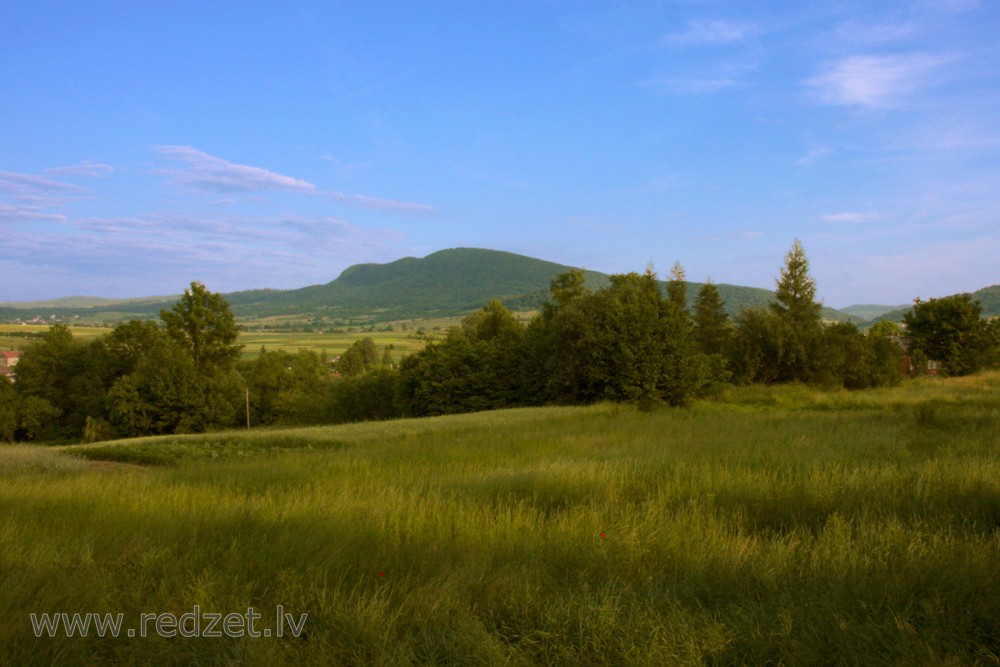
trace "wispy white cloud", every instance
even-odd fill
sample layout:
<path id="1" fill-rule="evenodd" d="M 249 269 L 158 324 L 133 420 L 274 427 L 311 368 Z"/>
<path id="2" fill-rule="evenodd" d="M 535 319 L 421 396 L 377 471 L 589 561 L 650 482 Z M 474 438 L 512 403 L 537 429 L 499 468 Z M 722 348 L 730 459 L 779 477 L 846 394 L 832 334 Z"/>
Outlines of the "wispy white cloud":
<path id="1" fill-rule="evenodd" d="M 66 216 L 59 214 L 47 213 L 35 206 L 19 205 L 15 205 L 0 203 L 0 221 L 9 222 L 66 221 Z"/>
<path id="2" fill-rule="evenodd" d="M 322 189 L 307 181 L 280 174 L 263 168 L 233 163 L 188 146 L 158 146 L 156 152 L 169 159 L 187 164 L 185 169 L 164 170 L 174 183 L 186 188 L 220 194 L 229 194 L 274 191 L 291 191 L 323 197 L 363 208 L 414 214 L 429 214 L 437 212 L 437 208 L 425 204 Z M 213 203 L 222 204 L 233 203 L 231 199 L 222 199 Z"/>
<path id="3" fill-rule="evenodd" d="M 436 207 L 425 204 L 381 198 L 358 194 L 351 194 L 332 191 L 323 191 L 318 193 L 325 197 L 340 201 L 364 208 L 379 210 L 418 214 L 432 214 L 439 211 Z"/>
<path id="4" fill-rule="evenodd" d="M 813 146 L 802 156 L 795 160 L 795 166 L 806 166 L 810 165 L 833 152 L 828 146 Z"/>
<path id="5" fill-rule="evenodd" d="M 887 55 L 854 55 L 830 62 L 823 66 L 817 74 L 807 80 L 806 84 L 813 89 L 819 102 L 825 104 L 855 106 L 877 109 L 887 109 L 897 107 L 908 96 L 935 83 L 934 74 L 943 66 L 955 60 L 953 56 L 918 53 Z"/>
<path id="6" fill-rule="evenodd" d="M 677 94 L 708 94 L 723 91 L 729 89 L 747 87 L 747 83 L 735 78 L 722 76 L 724 77 L 664 77 L 643 81 L 638 84 L 642 87 Z"/>
<path id="7" fill-rule="evenodd" d="M 0 171 L 0 193 L 6 194 L 23 201 L 34 201 L 41 198 L 85 192 L 84 188 L 76 185 L 49 179 L 37 175 L 12 172 Z"/>
<path id="8" fill-rule="evenodd" d="M 664 44 L 675 46 L 716 45 L 742 42 L 758 35 L 759 31 L 755 25 L 724 20 L 702 20 L 698 21 L 689 21 L 685 29 L 679 32 L 665 35 L 661 40 Z"/>
<path id="9" fill-rule="evenodd" d="M 881 215 L 874 211 L 867 211 L 865 212 L 842 212 L 824 215 L 822 218 L 825 222 L 834 223 L 864 223 L 873 222 L 881 219 Z"/>
<path id="10" fill-rule="evenodd" d="M 157 146 L 156 151 L 165 158 L 187 164 L 185 168 L 165 171 L 180 186 L 197 190 L 218 193 L 274 191 L 308 191 L 315 190 L 315 185 L 306 181 L 279 174 L 263 168 L 233 163 L 187 146 Z"/>
<path id="11" fill-rule="evenodd" d="M 3 171 L 0 175 L 0 222 L 9 223 L 27 223 L 62 222 L 68 219 L 59 210 L 72 200 L 86 196 L 87 190 L 79 186 L 31 174 Z M 4 245 L 7 252 L 12 245 L 8 238 Z"/>
<path id="12" fill-rule="evenodd" d="M 837 25 L 830 33 L 818 37 L 819 42 L 834 51 L 869 49 L 885 47 L 908 39 L 917 35 L 920 31 L 917 25 L 911 21 L 896 21 L 850 20 Z"/>
<path id="13" fill-rule="evenodd" d="M 968 11 L 978 8 L 981 4 L 981 0 L 921 0 L 918 4 L 919 7 L 934 11 L 958 13 Z"/>
<path id="14" fill-rule="evenodd" d="M 77 164 L 46 169 L 44 173 L 58 175 L 98 177 L 103 177 L 116 171 L 111 165 L 86 160 Z"/>
<path id="15" fill-rule="evenodd" d="M 13 227 L 6 237 L 9 242 L 3 257 L 6 266 L 31 266 L 35 275 L 52 276 L 73 268 L 62 280 L 72 280 L 76 291 L 106 295 L 110 266 L 119 283 L 140 280 L 145 294 L 165 293 L 182 288 L 190 280 L 202 280 L 214 290 L 228 291 L 253 287 L 294 288 L 334 279 L 339 268 L 363 261 L 388 261 L 401 255 L 400 244 L 405 235 L 390 228 L 366 228 L 333 216 L 286 216 L 274 217 L 221 214 L 209 218 L 181 211 L 160 211 L 136 216 L 70 219 L 55 230 L 43 226 Z M 19 300 L 32 289 L 30 280 L 20 278 L 0 284 L 0 300 Z M 121 291 L 120 283 L 111 289 Z"/>
<path id="16" fill-rule="evenodd" d="M 724 55 L 714 52 L 705 56 L 680 57 L 672 56 L 661 62 L 660 69 L 663 74 L 636 81 L 638 87 L 665 93 L 684 95 L 699 95 L 749 87 L 752 83 L 751 76 L 759 71 L 763 52 L 755 45 L 743 44 L 734 50 L 726 50 Z M 699 44 L 737 44 L 747 41 L 750 36 L 756 34 L 755 28 L 727 22 L 693 22 L 685 32 L 663 38 L 661 43 L 683 46 Z"/>

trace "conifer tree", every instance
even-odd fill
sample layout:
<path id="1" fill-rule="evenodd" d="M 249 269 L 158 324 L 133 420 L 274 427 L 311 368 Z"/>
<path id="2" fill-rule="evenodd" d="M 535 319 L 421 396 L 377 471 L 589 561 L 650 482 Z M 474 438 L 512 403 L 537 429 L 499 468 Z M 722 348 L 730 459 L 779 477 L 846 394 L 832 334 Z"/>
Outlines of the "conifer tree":
<path id="1" fill-rule="evenodd" d="M 718 289 L 708 278 L 699 291 L 695 303 L 694 321 L 696 338 L 703 352 L 707 354 L 721 354 L 726 349 L 730 334 L 730 322 L 729 317 L 724 308 L 724 304 Z"/>
<path id="2" fill-rule="evenodd" d="M 795 327 L 804 327 L 810 329 L 819 328 L 822 305 L 815 301 L 816 287 L 815 282 L 809 273 L 809 263 L 800 241 L 795 239 L 792 249 L 786 254 L 784 266 L 780 271 L 775 294 L 776 302 L 772 304 L 773 311 Z"/>
<path id="3" fill-rule="evenodd" d="M 667 282 L 667 291 L 668 301 L 676 306 L 680 312 L 686 312 L 687 304 L 687 285 L 685 272 L 679 261 L 676 261 L 672 268 L 669 280 Z"/>
<path id="4" fill-rule="evenodd" d="M 775 348 L 779 353 L 772 360 L 778 381 L 809 381 L 815 373 L 815 364 L 819 362 L 818 354 L 823 330 L 821 318 L 822 305 L 815 301 L 816 285 L 809 273 L 809 263 L 800 241 L 796 239 L 780 271 L 775 294 L 776 301 L 771 304 L 771 311 L 776 319 L 774 330 Z"/>

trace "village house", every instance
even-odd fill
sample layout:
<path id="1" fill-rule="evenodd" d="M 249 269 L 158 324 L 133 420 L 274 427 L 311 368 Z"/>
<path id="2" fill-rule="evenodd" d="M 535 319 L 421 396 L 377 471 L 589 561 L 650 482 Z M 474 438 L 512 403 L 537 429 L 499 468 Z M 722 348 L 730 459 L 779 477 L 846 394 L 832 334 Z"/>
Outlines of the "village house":
<path id="1" fill-rule="evenodd" d="M 5 350 L 0 352 L 0 367 L 10 369 L 14 368 L 23 355 L 23 352 L 19 350 Z"/>
<path id="2" fill-rule="evenodd" d="M 15 380 L 13 370 L 23 354 L 23 352 L 18 350 L 5 350 L 0 352 L 0 376 L 12 382 Z"/>

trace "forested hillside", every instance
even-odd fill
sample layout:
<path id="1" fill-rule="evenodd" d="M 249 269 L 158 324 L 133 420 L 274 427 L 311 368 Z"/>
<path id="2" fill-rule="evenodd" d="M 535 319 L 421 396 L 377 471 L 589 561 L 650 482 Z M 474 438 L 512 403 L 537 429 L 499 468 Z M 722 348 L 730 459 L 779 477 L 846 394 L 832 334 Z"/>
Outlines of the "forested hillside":
<path id="1" fill-rule="evenodd" d="M 976 291 L 970 294 L 971 298 L 977 300 L 981 307 L 983 317 L 991 318 L 1000 316 L 1000 284 L 996 284 Z M 880 321 L 902 322 L 905 315 L 913 310 L 911 305 L 882 314 L 866 324 L 870 324 Z"/>
<path id="2" fill-rule="evenodd" d="M 407 257 L 385 264 L 361 264 L 348 267 L 332 282 L 291 290 L 262 289 L 225 294 L 235 316 L 242 322 L 278 316 L 291 317 L 306 323 L 317 319 L 326 323 L 359 319 L 371 323 L 406 319 L 464 315 L 495 299 L 511 310 L 538 310 L 546 300 L 551 279 L 574 268 L 508 252 L 470 248 L 456 248 L 437 252 L 422 258 Z M 177 297 L 123 300 L 85 299 L 59 300 L 43 303 L 9 305 L 0 309 L 0 319 L 81 318 L 91 322 L 114 322 L 132 319 L 155 319 L 161 309 L 169 307 Z M 746 308 L 764 306 L 774 301 L 774 293 L 767 289 L 724 284 L 717 284 L 725 309 L 731 317 Z M 594 271 L 584 271 L 587 287 L 597 289 L 609 285 L 609 275 Z M 703 283 L 687 282 L 687 302 L 692 304 Z M 850 318 L 834 309 L 824 308 L 823 319 L 834 321 Z"/>

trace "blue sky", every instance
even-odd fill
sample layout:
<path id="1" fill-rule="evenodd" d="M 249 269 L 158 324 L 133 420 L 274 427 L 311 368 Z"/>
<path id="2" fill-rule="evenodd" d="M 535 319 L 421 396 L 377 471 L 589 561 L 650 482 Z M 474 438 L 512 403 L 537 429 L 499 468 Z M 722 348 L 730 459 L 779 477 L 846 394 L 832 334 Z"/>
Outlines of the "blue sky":
<path id="1" fill-rule="evenodd" d="M 0 38 L 0 302 L 80 295 L 119 297 L 176 294 L 194 279 L 219 292 L 256 288 L 293 288 L 330 281 L 352 263 L 389 261 L 457 246 L 494 248 L 606 272 L 642 271 L 650 261 L 662 277 L 680 260 L 690 279 L 771 287 L 795 237 L 804 244 L 822 301 L 837 308 L 856 303 L 897 304 L 1000 284 L 1000 6 L 984 0 L 761 2 L 277 2 L 88 2 L 37 0 L 5 5 Z"/>

